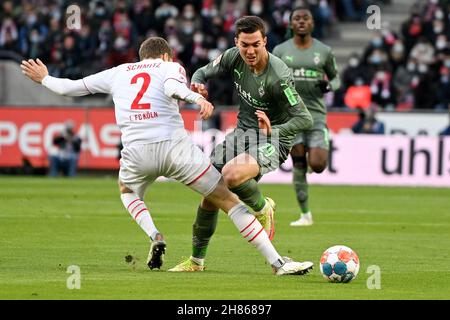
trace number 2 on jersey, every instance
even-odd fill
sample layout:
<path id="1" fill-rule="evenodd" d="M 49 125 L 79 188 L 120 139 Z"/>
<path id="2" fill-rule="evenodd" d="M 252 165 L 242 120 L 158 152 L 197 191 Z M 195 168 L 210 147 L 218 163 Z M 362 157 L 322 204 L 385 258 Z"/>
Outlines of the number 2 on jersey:
<path id="1" fill-rule="evenodd" d="M 141 78 L 143 79 L 143 83 L 141 88 L 134 100 L 131 106 L 131 109 L 150 109 L 151 105 L 150 103 L 139 103 L 139 102 L 150 85 L 151 79 L 150 75 L 147 73 L 139 73 L 134 76 L 131 80 L 131 84 L 136 84 L 138 79 Z"/>

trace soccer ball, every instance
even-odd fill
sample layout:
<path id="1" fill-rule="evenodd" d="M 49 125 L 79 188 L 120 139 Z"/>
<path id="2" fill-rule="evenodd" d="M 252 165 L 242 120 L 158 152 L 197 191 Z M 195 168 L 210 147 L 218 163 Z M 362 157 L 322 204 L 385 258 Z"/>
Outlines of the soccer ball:
<path id="1" fill-rule="evenodd" d="M 341 245 L 337 245 L 327 249 L 322 255 L 320 261 L 320 270 L 322 274 L 328 281 L 333 282 L 341 282 L 345 283 L 349 282 L 354 279 L 357 275 L 359 270 L 359 259 L 356 253 L 350 248 L 346 246 Z"/>

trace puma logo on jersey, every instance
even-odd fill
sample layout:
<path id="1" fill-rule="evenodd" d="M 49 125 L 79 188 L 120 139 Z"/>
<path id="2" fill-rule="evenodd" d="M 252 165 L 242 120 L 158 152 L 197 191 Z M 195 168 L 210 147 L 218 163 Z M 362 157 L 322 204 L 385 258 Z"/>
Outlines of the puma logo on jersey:
<path id="1" fill-rule="evenodd" d="M 240 72 L 236 69 L 234 69 L 234 71 L 237 75 L 240 80 L 241 78 L 241 77 L 243 73 L 244 72 Z"/>
<path id="2" fill-rule="evenodd" d="M 293 62 L 293 56 L 285 56 L 285 59 L 291 62 Z"/>

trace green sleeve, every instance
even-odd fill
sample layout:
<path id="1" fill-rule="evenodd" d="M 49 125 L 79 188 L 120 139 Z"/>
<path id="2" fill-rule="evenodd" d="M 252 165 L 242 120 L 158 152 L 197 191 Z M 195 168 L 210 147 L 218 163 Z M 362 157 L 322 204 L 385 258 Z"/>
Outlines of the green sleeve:
<path id="1" fill-rule="evenodd" d="M 327 76 L 330 82 L 331 90 L 335 91 L 339 89 L 341 85 L 341 81 L 338 72 L 336 60 L 334 55 L 331 50 L 329 54 L 328 53 L 328 58 L 325 64 L 324 69 Z"/>
<path id="2" fill-rule="evenodd" d="M 230 73 L 231 67 L 234 60 L 240 52 L 236 48 L 232 48 L 227 50 L 218 57 L 213 61 L 195 71 L 191 79 L 191 83 L 200 83 L 205 84 L 209 79 L 225 74 Z"/>
<path id="3" fill-rule="evenodd" d="M 280 130 L 280 136 L 295 135 L 302 131 L 312 129 L 313 121 L 312 116 L 296 90 L 292 76 L 287 79 L 281 80 L 274 85 L 273 92 L 275 98 L 279 103 L 281 108 L 287 109 L 290 118 L 287 122 L 280 125 L 275 125 L 272 127 Z"/>

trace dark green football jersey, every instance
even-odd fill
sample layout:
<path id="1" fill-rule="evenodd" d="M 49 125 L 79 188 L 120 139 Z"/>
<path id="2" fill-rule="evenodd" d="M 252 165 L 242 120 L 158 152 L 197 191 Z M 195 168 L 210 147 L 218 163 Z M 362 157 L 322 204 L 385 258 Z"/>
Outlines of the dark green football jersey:
<path id="1" fill-rule="evenodd" d="M 337 90 L 340 86 L 340 81 L 335 58 L 330 47 L 324 44 L 317 39 L 313 39 L 313 43 L 311 47 L 307 49 L 301 49 L 296 46 L 292 38 L 276 46 L 272 53 L 283 60 L 292 71 L 295 83 L 295 87 L 314 118 L 314 122 L 325 122 L 327 109 L 323 97 L 323 93 L 317 86 L 319 80 L 324 80 L 324 76 L 327 76 L 333 91 Z"/>
<path id="2" fill-rule="evenodd" d="M 205 66 L 197 70 L 192 77 L 191 82 L 204 84 L 210 79 L 219 75 L 227 74 L 232 77 L 239 99 L 238 128 L 245 130 L 254 129 L 258 130 L 258 121 L 254 111 L 260 110 L 265 112 L 271 122 L 272 128 L 279 128 L 279 141 L 290 150 L 296 134 L 304 130 L 308 130 L 312 125 L 312 117 L 296 90 L 290 69 L 277 57 L 269 53 L 269 61 L 265 70 L 260 74 L 253 73 L 241 57 L 237 46 L 227 50 L 216 59 Z"/>

